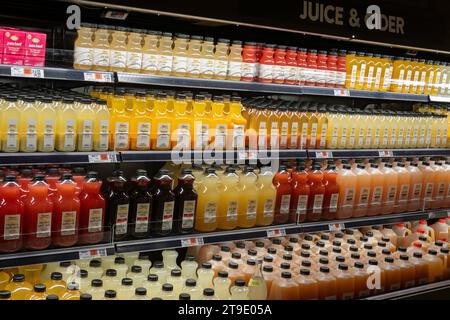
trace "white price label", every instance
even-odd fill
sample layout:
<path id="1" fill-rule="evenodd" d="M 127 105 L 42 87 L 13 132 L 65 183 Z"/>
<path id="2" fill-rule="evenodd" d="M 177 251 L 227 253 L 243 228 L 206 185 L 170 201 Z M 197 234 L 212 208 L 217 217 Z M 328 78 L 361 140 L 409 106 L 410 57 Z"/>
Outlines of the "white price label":
<path id="1" fill-rule="evenodd" d="M 106 153 L 104 154 L 90 154 L 88 155 L 89 163 L 110 163 L 115 162 L 117 161 L 116 156 L 117 155 L 113 154 Z"/>
<path id="2" fill-rule="evenodd" d="M 335 224 L 329 224 L 328 228 L 330 232 L 331 231 L 339 231 L 345 229 L 345 224 L 343 223 L 337 223 Z"/>
<path id="3" fill-rule="evenodd" d="M 273 229 L 271 230 L 267 230 L 267 237 L 271 238 L 272 237 L 279 237 L 287 235 L 285 229 Z"/>
<path id="4" fill-rule="evenodd" d="M 433 219 L 437 218 L 439 214 L 435 212 L 430 212 L 428 215 L 428 219 Z"/>
<path id="5" fill-rule="evenodd" d="M 319 152 L 315 152 L 315 154 L 316 158 L 321 159 L 326 159 L 333 158 L 332 152 L 330 151 L 321 151 Z"/>
<path id="6" fill-rule="evenodd" d="M 193 237 L 195 238 L 191 238 L 181 239 L 181 247 L 190 247 L 194 246 L 203 245 L 204 244 L 204 240 L 203 237 Z"/>
<path id="7" fill-rule="evenodd" d="M 258 152 L 256 151 L 249 151 L 248 154 L 248 159 L 251 160 L 257 160 L 258 154 Z"/>
<path id="8" fill-rule="evenodd" d="M 389 150 L 379 150 L 378 152 L 380 157 L 393 157 L 393 151 Z"/>
<path id="9" fill-rule="evenodd" d="M 244 151 L 239 151 L 237 152 L 238 160 L 246 160 L 247 158 L 247 153 Z"/>
<path id="10" fill-rule="evenodd" d="M 334 96 L 350 97 L 350 91 L 345 89 L 334 89 Z"/>
<path id="11" fill-rule="evenodd" d="M 93 259 L 107 256 L 107 250 L 104 248 L 100 249 L 95 249 L 79 251 L 79 259 Z"/>
<path id="12" fill-rule="evenodd" d="M 38 78 L 44 78 L 44 70 L 41 68 L 20 67 L 14 67 L 11 67 L 11 76 L 23 77 Z"/>
<path id="13" fill-rule="evenodd" d="M 438 96 L 430 95 L 429 98 L 431 102 L 450 102 L 450 97 L 446 96 Z"/>
<path id="14" fill-rule="evenodd" d="M 112 75 L 113 74 L 107 73 L 89 72 L 84 72 L 84 79 L 85 81 L 102 82 L 113 82 Z"/>

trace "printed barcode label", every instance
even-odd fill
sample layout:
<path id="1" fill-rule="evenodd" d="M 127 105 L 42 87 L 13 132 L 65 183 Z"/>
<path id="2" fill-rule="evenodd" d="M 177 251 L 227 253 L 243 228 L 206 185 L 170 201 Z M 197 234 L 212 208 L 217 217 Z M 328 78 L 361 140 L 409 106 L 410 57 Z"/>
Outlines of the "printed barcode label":
<path id="1" fill-rule="evenodd" d="M 287 235 L 285 229 L 274 229 L 270 230 L 267 230 L 267 237 L 279 237 Z"/>
<path id="2" fill-rule="evenodd" d="M 379 151 L 379 156 L 382 157 L 393 157 L 393 151 L 389 150 L 379 150 L 378 153 Z"/>
<path id="3" fill-rule="evenodd" d="M 203 237 L 193 237 L 195 238 L 191 238 L 181 239 L 181 247 L 189 247 L 202 245 L 204 244 L 204 240 Z"/>
<path id="4" fill-rule="evenodd" d="M 112 75 L 109 73 L 88 72 L 84 72 L 84 79 L 85 81 L 102 82 L 112 82 Z"/>
<path id="5" fill-rule="evenodd" d="M 334 96 L 341 96 L 348 97 L 350 96 L 350 92 L 349 90 L 341 89 L 334 89 Z"/>
<path id="6" fill-rule="evenodd" d="M 85 250 L 79 251 L 79 259 L 92 259 L 96 258 L 103 257 L 107 256 L 107 250 L 104 248 L 100 249 Z"/>
<path id="7" fill-rule="evenodd" d="M 116 156 L 115 154 L 111 154 L 108 153 L 104 154 L 89 154 L 88 157 L 89 163 L 110 163 L 115 162 L 117 161 Z"/>
<path id="8" fill-rule="evenodd" d="M 336 223 L 338 224 L 328 224 L 330 225 L 328 227 L 329 231 L 339 231 L 345 229 L 345 224 L 341 223 Z"/>
<path id="9" fill-rule="evenodd" d="M 41 68 L 18 67 L 11 67 L 11 76 L 23 77 L 38 78 L 44 78 L 44 70 Z"/>
<path id="10" fill-rule="evenodd" d="M 332 152 L 330 151 L 322 151 L 318 152 L 315 152 L 315 154 L 316 158 L 321 159 L 333 158 Z"/>

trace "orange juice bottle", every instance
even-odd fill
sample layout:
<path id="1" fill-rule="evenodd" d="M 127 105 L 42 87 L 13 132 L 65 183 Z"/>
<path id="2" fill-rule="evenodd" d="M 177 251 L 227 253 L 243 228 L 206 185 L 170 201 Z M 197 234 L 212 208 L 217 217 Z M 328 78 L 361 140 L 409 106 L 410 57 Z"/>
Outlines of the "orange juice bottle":
<path id="1" fill-rule="evenodd" d="M 105 71 L 109 70 L 110 66 L 110 48 L 109 39 L 110 33 L 107 26 L 103 25 L 98 25 L 98 29 L 94 32 L 94 40 L 92 44 L 93 50 L 93 56 L 92 69 L 97 70 Z"/>
<path id="2" fill-rule="evenodd" d="M 214 74 L 213 78 L 216 79 L 220 79 L 225 80 L 227 76 L 228 66 L 228 60 L 230 40 L 226 39 L 218 39 L 215 49 L 214 62 Z"/>
<path id="3" fill-rule="evenodd" d="M 420 85 L 420 79 L 421 69 L 422 65 L 419 59 L 412 59 L 412 63 L 413 71 L 412 69 L 413 74 L 412 76 L 411 85 L 409 89 L 409 93 L 418 93 Z"/>
<path id="4" fill-rule="evenodd" d="M 135 100 L 133 101 L 130 125 L 130 138 L 131 150 L 150 150 L 150 143 L 151 121 L 150 114 L 148 113 L 147 102 L 145 96 L 145 92 L 141 91 L 137 91 L 135 94 Z"/>
<path id="5" fill-rule="evenodd" d="M 424 59 L 419 59 L 418 64 L 419 74 L 419 78 L 417 87 L 417 91 L 415 93 L 419 94 L 423 94 L 425 90 L 427 75 L 427 65 L 425 62 L 427 61 Z"/>
<path id="6" fill-rule="evenodd" d="M 220 199 L 218 209 L 218 223 L 217 228 L 224 230 L 228 230 L 235 229 L 237 225 L 238 212 L 239 198 L 239 177 L 236 173 L 235 169 L 231 167 L 227 167 L 225 174 L 221 179 L 222 189 L 220 193 Z"/>
<path id="7" fill-rule="evenodd" d="M 154 109 L 151 115 L 152 120 L 151 129 L 151 150 L 171 150 L 171 140 L 172 118 L 168 114 L 168 107 L 167 94 L 161 92 L 157 94 L 156 99 L 154 103 Z"/>
<path id="8" fill-rule="evenodd" d="M 357 71 L 358 69 L 357 75 L 357 79 L 355 87 L 355 89 L 363 90 L 365 82 L 367 81 L 366 76 L 367 62 L 368 64 L 369 59 L 366 58 L 366 53 L 362 52 L 358 52 L 357 55 Z"/>
<path id="9" fill-rule="evenodd" d="M 237 226 L 240 228 L 249 228 L 254 226 L 256 222 L 257 212 L 258 191 L 258 187 L 256 183 L 258 178 L 254 171 L 253 167 L 246 167 L 243 173 L 240 178 L 240 186 L 239 190 L 240 192 L 238 200 L 238 219 Z"/>
<path id="10" fill-rule="evenodd" d="M 392 78 L 391 91 L 402 93 L 405 83 L 406 69 L 406 65 L 404 59 L 401 57 L 396 57 L 393 63 L 393 73 Z"/>
<path id="11" fill-rule="evenodd" d="M 366 56 L 366 67 L 365 78 L 362 89 L 367 90 L 372 90 L 373 85 L 375 81 L 374 77 L 375 75 L 375 63 L 376 59 L 372 53 L 367 53 Z"/>
<path id="12" fill-rule="evenodd" d="M 127 43 L 126 45 L 127 37 L 126 28 L 120 27 L 116 27 L 114 31 L 111 35 L 110 52 L 110 66 L 109 70 L 117 72 L 125 71 L 126 67 L 127 59 Z"/>
<path id="13" fill-rule="evenodd" d="M 435 81 L 436 71 L 436 69 L 435 62 L 431 60 L 427 60 L 426 63 L 426 77 L 425 81 L 424 94 L 432 94 L 434 81 Z"/>
<path id="14" fill-rule="evenodd" d="M 195 219 L 195 230 L 201 232 L 208 232 L 213 231 L 217 229 L 217 217 L 218 207 L 220 196 L 218 188 L 219 179 L 214 168 L 207 168 L 205 173 L 202 177 L 202 183 L 197 190 L 198 196 L 196 212 Z"/>
<path id="15" fill-rule="evenodd" d="M 404 85 L 401 92 L 405 93 L 409 93 L 411 87 L 414 68 L 413 64 L 412 63 L 412 59 L 410 58 L 406 58 L 404 59 L 405 63 L 405 80 Z"/>
<path id="16" fill-rule="evenodd" d="M 286 105 L 282 105 L 279 109 L 280 119 L 280 139 L 279 148 L 282 149 L 287 149 L 288 145 L 288 140 L 290 133 L 289 131 L 290 127 L 290 122 L 291 118 L 288 112 L 287 106 Z"/>
<path id="17" fill-rule="evenodd" d="M 139 72 L 142 68 L 142 37 L 141 30 L 137 29 L 129 29 L 127 41 L 127 51 L 126 72 Z"/>
<path id="18" fill-rule="evenodd" d="M 158 50 L 159 41 L 161 37 L 162 33 L 157 31 L 148 30 L 144 36 L 144 44 L 142 50 L 142 67 L 140 72 L 150 74 L 156 74 L 158 70 L 158 61 L 159 57 Z"/>
<path id="19" fill-rule="evenodd" d="M 390 90 L 392 81 L 393 69 L 393 63 L 392 56 L 384 55 L 383 56 L 383 71 L 382 76 L 381 91 L 386 91 Z"/>
<path id="20" fill-rule="evenodd" d="M 445 62 L 441 62 L 442 74 L 441 80 L 440 87 L 438 90 L 438 94 L 443 95 L 447 95 L 448 90 L 449 86 L 449 76 L 450 76 L 449 64 Z"/>
<path id="21" fill-rule="evenodd" d="M 317 130 L 318 134 L 317 136 L 315 148 L 318 149 L 325 149 L 327 144 L 328 121 L 328 114 L 326 108 L 327 107 L 319 107 L 318 112 L 318 128 Z"/>
<path id="22" fill-rule="evenodd" d="M 211 123 L 212 140 L 214 148 L 219 149 L 225 149 L 227 145 L 227 134 L 228 122 L 225 116 L 224 111 L 225 106 L 223 96 L 214 96 L 211 106 L 212 110 L 211 111 L 212 118 Z"/>
<path id="23" fill-rule="evenodd" d="M 163 75 L 169 75 L 172 73 L 173 65 L 173 52 L 172 45 L 173 47 L 172 33 L 164 32 L 161 37 L 159 41 L 158 54 L 158 74 Z"/>
<path id="24" fill-rule="evenodd" d="M 80 27 L 77 32 L 77 38 L 74 44 L 74 64 L 73 62 L 74 69 L 88 70 L 92 68 L 93 62 L 94 51 L 92 38 L 95 30 L 95 25 L 83 23 Z"/>
<path id="25" fill-rule="evenodd" d="M 193 141 L 194 149 L 202 150 L 204 148 L 208 146 L 210 137 L 209 138 L 210 123 L 210 119 L 206 113 L 206 105 L 205 96 L 199 94 L 195 96 L 193 104 L 193 114 L 192 112 L 193 120 L 193 132 L 194 130 Z"/>
<path id="26" fill-rule="evenodd" d="M 300 124 L 299 128 L 300 132 L 299 142 L 298 144 L 300 149 L 306 149 L 307 145 L 309 121 L 308 110 L 306 106 L 301 106 L 299 110 L 300 114 Z"/>
<path id="27" fill-rule="evenodd" d="M 434 95 L 438 94 L 440 92 L 441 86 L 442 77 L 443 71 L 443 64 L 440 62 L 435 62 L 435 76 L 433 80 L 432 89 L 431 94 Z"/>
<path id="28" fill-rule="evenodd" d="M 26 300 L 28 296 L 32 293 L 33 287 L 29 282 L 25 281 L 25 276 L 22 274 L 15 274 L 12 279 L 12 281 L 5 286 L 4 290 L 10 291 L 12 300 Z"/>
<path id="29" fill-rule="evenodd" d="M 356 175 L 351 169 L 351 165 L 344 165 L 343 168 L 338 171 L 337 183 L 339 187 L 338 210 L 336 215 L 337 219 L 346 219 L 352 217 L 354 210 L 357 179 Z"/>
<path id="30" fill-rule="evenodd" d="M 369 201 L 371 193 L 371 177 L 370 173 L 366 169 L 366 165 L 361 163 L 356 166 L 353 171 L 357 175 L 357 180 L 355 198 L 355 208 L 353 213 L 353 217 L 361 217 L 366 215 L 368 210 L 369 205 Z"/>
<path id="31" fill-rule="evenodd" d="M 354 51 L 349 51 L 347 55 L 346 56 L 346 78 L 345 87 L 348 89 L 354 89 L 356 86 L 357 79 L 358 67 L 356 52 Z"/>
<path id="32" fill-rule="evenodd" d="M 110 140 L 111 145 L 110 148 L 112 150 L 128 150 L 129 148 L 130 117 L 126 109 L 126 102 L 123 91 L 118 91 L 114 96 L 111 101 L 111 131 L 112 137 Z"/>
<path id="33" fill-rule="evenodd" d="M 347 139 L 349 128 L 349 120 L 348 122 L 349 116 L 349 112 L 343 109 L 340 113 L 339 127 L 338 131 L 337 140 L 337 148 L 340 149 L 344 149 L 346 146 Z"/>
<path id="34" fill-rule="evenodd" d="M 307 144 L 307 148 L 310 149 L 314 149 L 317 143 L 318 127 L 318 118 L 317 107 L 311 105 L 308 109 L 307 113 L 308 121 L 308 129 Z"/>
<path id="35" fill-rule="evenodd" d="M 177 93 L 175 97 L 174 108 L 174 117 L 172 121 L 172 125 L 173 129 L 172 134 L 172 145 L 174 149 L 191 149 L 191 138 L 193 135 L 192 121 L 191 120 L 187 113 L 187 103 L 185 94 L 181 93 Z"/>
<path id="36" fill-rule="evenodd" d="M 229 126 L 230 135 L 229 139 L 230 145 L 232 149 L 245 149 L 245 128 L 247 124 L 247 120 L 242 116 L 242 111 L 243 107 L 241 102 L 241 98 L 237 96 L 233 96 L 231 99 L 229 109 L 229 113 L 227 117 L 228 122 Z"/>
<path id="37" fill-rule="evenodd" d="M 294 149 L 298 149 L 299 147 L 299 137 L 301 122 L 301 117 L 300 113 L 297 108 L 297 104 L 292 104 L 289 108 L 291 116 L 291 123 L 289 131 L 288 144 L 288 148 Z M 323 138 L 326 145 L 326 138 L 327 130 L 325 131 L 325 135 Z"/>
<path id="38" fill-rule="evenodd" d="M 383 77 L 383 72 L 385 60 L 384 55 L 383 57 L 379 54 L 375 54 L 374 57 L 374 79 L 373 84 L 370 88 L 370 90 L 379 91 L 380 91 L 382 87 Z"/>
<path id="39" fill-rule="evenodd" d="M 273 173 L 270 169 L 262 167 L 260 172 L 258 176 L 258 182 L 257 180 L 258 189 L 257 193 L 258 197 L 257 202 L 257 216 L 256 225 L 261 226 L 267 226 L 272 224 L 274 219 L 274 208 L 276 197 L 276 190 L 272 182 L 273 178 Z"/>

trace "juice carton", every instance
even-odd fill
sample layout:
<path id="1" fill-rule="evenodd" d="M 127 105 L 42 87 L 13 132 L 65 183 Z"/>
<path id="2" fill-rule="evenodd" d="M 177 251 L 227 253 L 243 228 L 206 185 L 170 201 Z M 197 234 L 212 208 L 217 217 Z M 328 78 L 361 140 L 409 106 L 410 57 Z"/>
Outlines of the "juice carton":
<path id="1" fill-rule="evenodd" d="M 24 64 L 30 66 L 43 66 L 45 61 L 46 47 L 46 34 L 42 33 L 34 32 L 26 32 L 25 51 L 25 59 Z"/>
<path id="2" fill-rule="evenodd" d="M 3 44 L 4 42 L 4 52 L 5 56 L 10 55 L 25 56 L 25 47 L 26 33 L 27 32 L 13 29 L 3 29 L 4 31 Z"/>

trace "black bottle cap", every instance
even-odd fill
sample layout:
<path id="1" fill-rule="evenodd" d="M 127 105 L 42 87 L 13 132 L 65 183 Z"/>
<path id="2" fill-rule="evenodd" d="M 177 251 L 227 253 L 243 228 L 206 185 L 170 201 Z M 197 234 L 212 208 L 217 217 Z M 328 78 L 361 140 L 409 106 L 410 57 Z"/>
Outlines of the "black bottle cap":
<path id="1" fill-rule="evenodd" d="M 91 286 L 94 287 L 102 287 L 103 285 L 103 281 L 100 279 L 93 279 L 91 282 Z"/>
<path id="2" fill-rule="evenodd" d="M 117 294 L 115 290 L 106 290 L 105 293 L 105 297 L 108 298 L 116 298 Z"/>

